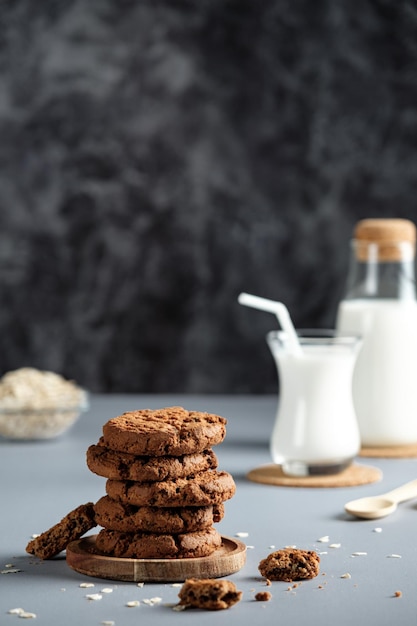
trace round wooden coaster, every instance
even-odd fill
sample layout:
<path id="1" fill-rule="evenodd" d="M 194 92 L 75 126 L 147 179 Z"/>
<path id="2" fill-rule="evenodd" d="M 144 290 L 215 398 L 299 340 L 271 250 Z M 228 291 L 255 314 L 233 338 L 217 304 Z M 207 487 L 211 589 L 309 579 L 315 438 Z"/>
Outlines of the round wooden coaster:
<path id="1" fill-rule="evenodd" d="M 96 535 L 91 535 L 70 543 L 66 549 L 66 560 L 69 566 L 76 571 L 87 576 L 132 582 L 182 582 L 191 577 L 200 578 L 216 578 L 232 574 L 240 570 L 244 565 L 246 558 L 246 546 L 241 541 L 231 538 L 222 536 L 222 546 L 208 557 L 175 559 L 142 559 L 120 558 L 107 556 L 97 550 L 95 546 Z"/>
<path id="2" fill-rule="evenodd" d="M 364 446 L 361 448 L 360 455 L 361 457 L 384 458 L 413 458 L 417 457 L 417 443 L 412 444 L 392 446 L 372 447 Z"/>
<path id="3" fill-rule="evenodd" d="M 378 481 L 382 478 L 382 472 L 377 468 L 363 465 L 353 464 L 338 474 L 296 477 L 285 475 L 279 465 L 270 464 L 253 469 L 247 474 L 247 478 L 254 482 L 278 486 L 301 487 L 312 487 L 316 488 L 329 487 L 343 487 L 354 486 L 372 483 Z"/>

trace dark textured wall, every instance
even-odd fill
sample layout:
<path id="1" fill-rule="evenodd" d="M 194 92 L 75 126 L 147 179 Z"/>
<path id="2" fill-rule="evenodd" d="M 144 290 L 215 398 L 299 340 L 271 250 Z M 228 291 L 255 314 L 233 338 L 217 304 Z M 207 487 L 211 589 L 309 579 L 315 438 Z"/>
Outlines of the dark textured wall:
<path id="1" fill-rule="evenodd" d="M 350 234 L 356 219 L 373 216 L 417 217 L 417 6 L 415 1 L 393 0 L 299 0 L 231 1 L 13 0 L 0 2 L 0 372 L 26 365 L 55 370 L 95 391 L 270 392 L 276 390 L 276 373 L 264 339 L 266 331 L 276 326 L 273 316 L 238 306 L 236 299 L 241 290 L 287 302 L 297 326 L 330 326 L 344 286 Z"/>

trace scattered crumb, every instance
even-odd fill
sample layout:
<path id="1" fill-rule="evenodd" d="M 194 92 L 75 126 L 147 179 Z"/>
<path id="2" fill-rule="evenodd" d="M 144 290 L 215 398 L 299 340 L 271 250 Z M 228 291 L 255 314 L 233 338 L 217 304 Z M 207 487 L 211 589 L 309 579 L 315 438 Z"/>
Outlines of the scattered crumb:
<path id="1" fill-rule="evenodd" d="M 275 545 L 271 545 L 267 547 L 269 548 L 267 549 L 275 549 Z"/>
<path id="2" fill-rule="evenodd" d="M 366 556 L 367 554 L 367 552 L 355 552 L 350 556 Z"/>
<path id="3" fill-rule="evenodd" d="M 183 605 L 177 604 L 172 607 L 172 610 L 178 612 L 183 611 L 187 608 L 186 605 Z"/>
<path id="4" fill-rule="evenodd" d="M 113 592 L 113 589 L 111 588 L 106 587 L 106 588 L 101 589 L 101 593 L 108 594 Z"/>
<path id="5" fill-rule="evenodd" d="M 287 549 L 296 549 L 296 545 L 289 545 L 284 547 Z"/>
<path id="6" fill-rule="evenodd" d="M 333 544 L 329 544 L 329 548 L 331 548 L 336 549 L 341 547 L 341 543 L 331 543 Z"/>
<path id="7" fill-rule="evenodd" d="M 154 597 L 152 598 L 147 598 L 142 600 L 143 603 L 147 605 L 153 606 L 154 604 L 158 604 L 163 601 L 161 597 Z"/>
<path id="8" fill-rule="evenodd" d="M 382 532 L 382 528 L 380 527 L 376 527 L 378 528 L 374 528 L 373 531 L 373 532 L 377 533 L 381 533 Z"/>
<path id="9" fill-rule="evenodd" d="M 324 536 L 320 538 L 317 541 L 321 543 L 325 543 L 329 542 L 329 536 Z"/>
<path id="10" fill-rule="evenodd" d="M 102 626 L 114 626 L 115 624 L 115 622 L 110 620 L 106 620 L 101 622 Z"/>
<path id="11" fill-rule="evenodd" d="M 79 586 L 81 588 L 93 588 L 95 586 L 94 583 L 93 583 L 83 582 L 85 583 L 80 583 Z"/>
<path id="12" fill-rule="evenodd" d="M 140 604 L 141 603 L 137 600 L 133 600 L 135 601 L 130 601 L 126 603 L 126 606 L 130 608 L 139 606 Z"/>
<path id="13" fill-rule="evenodd" d="M 13 574 L 21 572 L 21 570 L 17 568 L 10 568 L 10 567 L 7 569 L 1 570 L 0 574 Z"/>
<path id="14" fill-rule="evenodd" d="M 173 587 L 182 587 L 182 583 L 174 583 L 170 586 Z"/>
<path id="15" fill-rule="evenodd" d="M 144 582 L 138 582 L 137 585 L 137 587 L 142 588 L 144 587 Z"/>
<path id="16" fill-rule="evenodd" d="M 265 582 L 266 586 L 271 586 L 271 584 L 272 584 L 270 579 L 267 578 Z"/>
<path id="17" fill-rule="evenodd" d="M 11 609 L 7 612 L 10 614 L 14 614 L 21 618 L 25 618 L 29 619 L 32 618 L 36 618 L 36 614 L 34 613 L 28 612 L 23 609 L 24 608 L 13 608 L 15 609 Z"/>
<path id="18" fill-rule="evenodd" d="M 249 533 L 247 532 L 239 532 L 235 533 L 235 536 L 241 538 L 245 538 L 249 536 Z"/>
<path id="19" fill-rule="evenodd" d="M 272 596 L 272 595 L 270 592 L 266 591 L 263 591 L 256 593 L 255 598 L 256 601 L 267 601 L 271 600 Z"/>
<path id="20" fill-rule="evenodd" d="M 246 548 L 249 549 L 254 549 L 254 545 L 247 545 Z"/>
<path id="21" fill-rule="evenodd" d="M 318 589 L 323 589 L 324 588 L 323 585 L 318 585 Z"/>
<path id="22" fill-rule="evenodd" d="M 351 574 L 349 573 L 345 573 L 340 576 L 340 577 L 344 579 L 349 579 L 351 578 Z"/>
<path id="23" fill-rule="evenodd" d="M 35 618 L 37 617 L 35 613 L 23 611 L 23 612 L 18 614 L 19 618 L 29 618 L 27 619 Z"/>
<path id="24" fill-rule="evenodd" d="M 400 559 L 402 558 L 401 555 L 395 554 L 394 554 L 387 555 L 387 558 L 396 558 Z"/>
<path id="25" fill-rule="evenodd" d="M 394 593 L 394 597 L 402 597 L 402 592 L 400 591 L 395 591 Z"/>
<path id="26" fill-rule="evenodd" d="M 89 600 L 93 601 L 97 601 L 102 599 L 102 595 L 98 593 L 94 593 L 96 594 L 87 594 L 86 597 Z"/>

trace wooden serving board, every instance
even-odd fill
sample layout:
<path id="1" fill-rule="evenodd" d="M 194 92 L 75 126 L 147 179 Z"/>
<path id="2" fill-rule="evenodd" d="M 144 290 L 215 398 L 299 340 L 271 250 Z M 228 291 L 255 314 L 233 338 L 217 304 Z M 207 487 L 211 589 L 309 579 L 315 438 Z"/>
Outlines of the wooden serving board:
<path id="1" fill-rule="evenodd" d="M 246 560 L 246 546 L 240 541 L 233 538 L 222 536 L 222 546 L 208 557 L 196 558 L 168 559 L 142 559 L 120 558 L 107 556 L 97 550 L 95 544 L 96 535 L 91 535 L 69 543 L 66 549 L 66 561 L 72 569 L 87 576 L 132 582 L 182 582 L 188 578 L 218 578 L 237 572 L 242 568 Z"/>

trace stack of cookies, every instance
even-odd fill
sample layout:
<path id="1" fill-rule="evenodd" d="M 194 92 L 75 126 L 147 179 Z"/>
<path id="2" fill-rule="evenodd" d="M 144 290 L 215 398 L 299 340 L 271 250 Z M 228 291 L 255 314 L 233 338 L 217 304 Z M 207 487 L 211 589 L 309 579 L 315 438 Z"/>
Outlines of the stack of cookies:
<path id="1" fill-rule="evenodd" d="M 158 410 L 139 410 L 125 413 L 108 421 L 103 427 L 103 435 L 96 445 L 90 446 L 87 452 L 87 465 L 91 471 L 106 478 L 106 495 L 95 504 L 95 520 L 102 528 L 96 537 L 96 548 L 105 554 L 124 558 L 189 558 L 210 556 L 221 544 L 221 536 L 212 525 L 221 520 L 224 514 L 224 502 L 235 494 L 235 485 L 232 477 L 228 472 L 218 470 L 218 460 L 211 447 L 224 440 L 226 432 L 226 419 L 213 414 L 188 411 L 180 407 L 170 407 Z"/>

